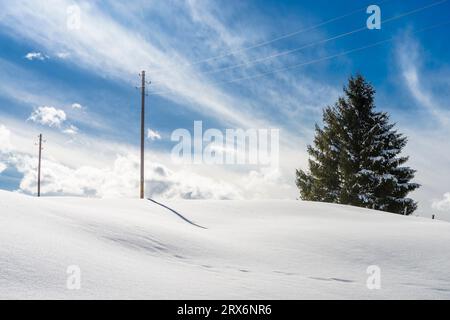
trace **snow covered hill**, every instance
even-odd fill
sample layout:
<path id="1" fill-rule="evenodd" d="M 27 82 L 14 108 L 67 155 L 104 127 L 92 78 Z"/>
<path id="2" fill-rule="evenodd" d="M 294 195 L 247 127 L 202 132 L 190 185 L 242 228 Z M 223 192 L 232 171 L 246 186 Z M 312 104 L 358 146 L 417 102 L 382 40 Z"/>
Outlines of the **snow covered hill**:
<path id="1" fill-rule="evenodd" d="M 8 192 L 0 191 L 0 298 L 106 298 L 239 299 L 260 298 L 264 299 L 343 298 L 360 299 L 381 298 L 450 298 L 450 223 L 415 217 L 408 217 L 345 206 L 297 201 L 162 201 L 167 207 L 145 200 L 121 199 L 93 199 L 64 197 L 36 198 Z M 366 270 L 369 265 L 378 265 L 381 271 L 381 289 L 368 290 L 366 283 L 368 276 Z M 81 271 L 81 289 L 72 291 L 67 288 L 68 266 L 78 266 Z"/>

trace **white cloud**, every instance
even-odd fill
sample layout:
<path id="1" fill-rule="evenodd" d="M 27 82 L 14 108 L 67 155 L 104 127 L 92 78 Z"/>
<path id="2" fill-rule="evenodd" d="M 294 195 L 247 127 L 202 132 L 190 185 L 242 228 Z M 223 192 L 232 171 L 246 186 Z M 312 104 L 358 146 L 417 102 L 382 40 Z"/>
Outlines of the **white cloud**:
<path id="1" fill-rule="evenodd" d="M 30 115 L 29 120 L 43 125 L 47 125 L 51 127 L 60 127 L 62 123 L 66 120 L 66 115 L 63 110 L 48 106 L 39 107 Z"/>
<path id="2" fill-rule="evenodd" d="M 74 135 L 78 134 L 79 129 L 75 126 L 74 125 L 70 125 L 65 129 L 64 128 L 63 132 L 70 135 Z"/>
<path id="3" fill-rule="evenodd" d="M 440 211 L 450 211 L 450 192 L 448 192 L 444 194 L 443 199 L 433 201 L 432 206 L 432 208 L 437 210 Z"/>
<path id="4" fill-rule="evenodd" d="M 161 135 L 156 131 L 151 129 L 148 129 L 148 133 L 147 135 L 148 139 L 151 139 L 152 141 L 156 140 L 160 140 L 161 139 Z"/>
<path id="5" fill-rule="evenodd" d="M 82 143 L 76 141 L 69 145 L 65 144 L 64 135 L 54 131 L 44 132 L 48 144 L 53 147 L 44 149 L 42 164 L 42 193 L 48 195 L 64 195 L 106 197 L 137 197 L 138 193 L 139 169 L 139 162 L 138 151 L 107 141 L 102 141 L 86 138 L 87 147 Z M 221 199 L 240 198 L 239 190 L 235 186 L 220 179 L 221 173 L 212 179 L 204 174 L 195 173 L 191 168 L 178 168 L 174 170 L 162 163 L 170 164 L 168 155 L 166 158 L 152 151 L 146 158 L 146 196 L 164 198 Z M 24 124 L 11 122 L 14 130 L 10 131 L 6 126 L 0 124 L 0 141 L 13 144 L 7 153 L 2 154 L 2 161 L 13 167 L 23 175 L 18 189 L 23 192 L 32 194 L 36 192 L 36 172 L 37 160 L 35 152 L 36 148 L 22 147 L 31 141 Z M 100 147 L 102 151 L 96 158 L 91 156 L 93 148 L 99 151 Z"/>
<path id="6" fill-rule="evenodd" d="M 39 52 L 30 52 L 25 55 L 25 58 L 31 61 L 34 60 L 43 60 L 48 59 L 48 56 L 45 55 Z"/>
<path id="7" fill-rule="evenodd" d="M 88 137 L 79 132 L 79 138 L 68 144 L 68 137 L 62 131 L 42 128 L 42 133 L 47 141 L 43 156 L 43 173 L 47 184 L 44 190 L 49 194 L 106 197 L 110 196 L 135 197 L 137 193 L 135 185 L 139 179 L 138 160 L 139 150 L 135 147 L 96 137 Z M 239 166 L 191 165 L 178 165 L 172 162 L 170 154 L 156 150 L 150 150 L 146 155 L 146 188 L 148 196 L 164 198 L 179 198 L 244 199 L 282 199 L 287 198 L 294 199 L 298 193 L 295 186 L 292 182 L 293 170 L 289 169 L 282 172 L 275 168 L 254 168 L 250 169 Z M 1 160 L 24 174 L 21 190 L 28 193 L 35 192 L 37 147 L 33 147 L 33 138 L 29 124 L 19 121 L 6 118 L 5 127 L 1 131 L 7 132 L 13 147 Z M 293 152 L 287 157 L 293 161 L 292 167 L 300 163 L 296 158 L 302 158 L 301 152 Z M 101 150 L 92 158 L 92 150 Z"/>
<path id="8" fill-rule="evenodd" d="M 73 109 L 79 110 L 83 109 L 83 106 L 81 104 L 77 103 L 74 103 L 71 105 Z"/>
<path id="9" fill-rule="evenodd" d="M 67 52 L 59 52 L 55 55 L 59 58 L 62 59 L 66 59 L 71 55 Z"/>
<path id="10" fill-rule="evenodd" d="M 11 142 L 10 138 L 11 134 L 10 130 L 2 124 L 0 124 L 0 153 L 5 153 L 10 151 L 12 146 L 11 147 Z"/>
<path id="11" fill-rule="evenodd" d="M 42 169 L 41 192 L 45 195 L 64 195 L 106 197 L 138 197 L 139 158 L 135 155 L 128 154 L 117 157 L 112 166 L 101 168 L 82 166 L 78 168 L 72 168 L 47 158 L 42 160 Z M 236 198 L 237 196 L 232 187 L 222 183 L 217 183 L 210 179 L 187 172 L 180 171 L 174 172 L 157 162 L 149 162 L 146 166 L 146 196 L 151 197 L 195 199 L 221 199 Z M 20 185 L 20 191 L 27 193 L 34 193 L 36 189 L 36 158 L 28 155 L 16 155 L 11 160 L 19 171 L 24 175 Z"/>
<path id="12" fill-rule="evenodd" d="M 0 124 L 0 160 L 4 160 L 4 158 L 8 159 L 8 153 L 12 150 L 10 135 L 11 137 L 11 133 L 9 129 L 2 124 Z M 6 163 L 2 161 L 0 161 L 0 173 L 2 173 L 7 167 Z"/>
<path id="13" fill-rule="evenodd" d="M 146 181 L 147 194 L 151 197 L 158 197 L 170 199 L 176 198 L 187 199 L 237 199 L 241 198 L 239 192 L 234 186 L 223 181 L 218 182 L 210 178 L 203 176 L 184 170 L 173 171 L 159 164 L 153 164 L 151 170 L 150 179 L 148 175 Z"/>
<path id="14" fill-rule="evenodd" d="M 292 185 L 289 184 L 289 180 L 286 180 L 281 171 L 280 168 L 265 167 L 258 170 L 252 170 L 245 176 L 241 179 L 240 183 L 243 187 L 243 191 L 246 198 L 255 199 L 275 198 L 282 199 L 293 199 L 292 194 Z M 294 188 L 294 192 L 296 195 L 296 191 Z M 262 189 L 261 186 L 265 186 Z"/>

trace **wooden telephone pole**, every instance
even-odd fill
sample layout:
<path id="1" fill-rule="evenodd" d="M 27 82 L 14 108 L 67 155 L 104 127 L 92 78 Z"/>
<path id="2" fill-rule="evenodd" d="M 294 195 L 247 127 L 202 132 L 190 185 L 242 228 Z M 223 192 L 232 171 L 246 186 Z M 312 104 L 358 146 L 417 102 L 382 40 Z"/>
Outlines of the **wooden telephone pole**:
<path id="1" fill-rule="evenodd" d="M 39 134 L 39 141 L 38 146 L 39 144 L 38 161 L 38 175 L 37 192 L 37 196 L 40 197 L 40 192 L 41 174 L 41 163 L 42 145 L 42 134 Z"/>
<path id="2" fill-rule="evenodd" d="M 140 166 L 140 199 L 144 199 L 144 152 L 145 132 L 145 95 L 146 97 L 145 86 L 146 82 L 145 81 L 145 71 L 142 71 L 141 76 L 141 143 Z"/>

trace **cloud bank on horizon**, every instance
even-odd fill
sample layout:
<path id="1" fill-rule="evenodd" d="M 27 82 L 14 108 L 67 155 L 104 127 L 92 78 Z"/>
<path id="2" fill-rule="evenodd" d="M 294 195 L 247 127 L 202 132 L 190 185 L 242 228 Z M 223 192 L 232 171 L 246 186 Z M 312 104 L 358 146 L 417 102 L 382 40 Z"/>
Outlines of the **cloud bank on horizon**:
<path id="1" fill-rule="evenodd" d="M 138 73 L 145 69 L 151 81 L 147 103 L 147 195 L 171 198 L 204 198 L 225 199 L 280 198 L 295 199 L 298 195 L 294 180 L 295 168 L 304 167 L 307 161 L 306 145 L 311 142 L 315 122 L 320 124 L 322 108 L 336 101 L 349 75 L 360 72 L 376 87 L 378 109 L 390 112 L 399 129 L 410 138 L 406 153 L 411 156 L 409 165 L 418 170 L 416 181 L 423 186 L 411 196 L 419 201 L 419 214 L 429 215 L 433 212 L 450 215 L 449 206 L 439 205 L 450 191 L 447 177 L 450 173 L 449 115 L 449 73 L 447 36 L 449 24 L 421 33 L 416 31 L 450 19 L 448 1 L 386 1 L 380 4 L 383 19 L 390 20 L 378 30 L 365 30 L 367 16 L 364 4 L 345 1 L 333 4 L 323 1 L 282 4 L 276 1 L 249 1 L 227 5 L 204 1 L 133 1 L 127 5 L 113 1 L 0 1 L 3 10 L 0 14 L 0 68 L 0 188 L 33 194 L 35 190 L 36 163 L 35 136 L 42 131 L 47 140 L 43 171 L 43 194 L 110 197 L 115 196 L 132 197 L 138 194 L 139 93 L 133 88 L 139 83 Z M 177 127 L 192 130 L 194 120 L 202 120 L 209 128 L 280 128 L 280 164 L 278 168 L 251 166 L 180 165 L 172 163 L 169 152 L 175 143 L 168 138 Z M 389 38 L 393 40 L 377 46 L 369 46 Z"/>

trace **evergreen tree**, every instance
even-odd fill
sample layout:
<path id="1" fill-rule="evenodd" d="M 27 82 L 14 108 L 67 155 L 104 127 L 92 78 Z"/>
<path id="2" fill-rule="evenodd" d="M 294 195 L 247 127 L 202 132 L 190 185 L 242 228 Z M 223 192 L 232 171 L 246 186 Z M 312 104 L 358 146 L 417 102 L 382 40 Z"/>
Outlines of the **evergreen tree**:
<path id="1" fill-rule="evenodd" d="M 402 214 L 410 214 L 417 208 L 417 204 L 411 199 L 406 197 L 408 193 L 418 188 L 418 184 L 409 182 L 414 178 L 415 170 L 402 165 L 407 162 L 408 157 L 400 155 L 408 140 L 394 129 L 395 124 L 389 122 L 388 113 L 375 111 L 374 99 L 375 89 L 360 75 L 350 78 L 348 84 L 344 89 L 344 97 L 339 98 L 335 105 L 326 107 L 323 112 L 323 129 L 316 125 L 313 146 L 309 145 L 307 150 L 310 157 L 308 171 L 296 170 L 296 182 L 303 200 L 319 201 L 346 204 Z"/>

